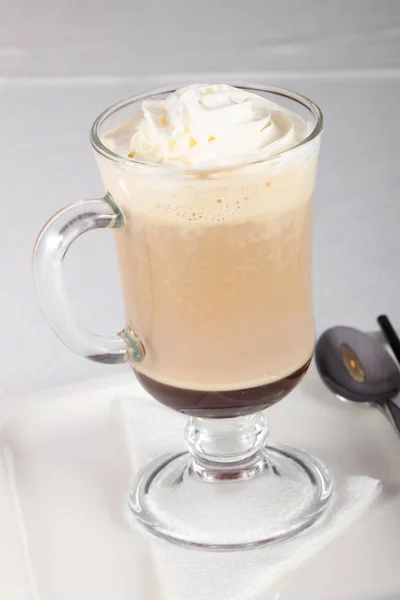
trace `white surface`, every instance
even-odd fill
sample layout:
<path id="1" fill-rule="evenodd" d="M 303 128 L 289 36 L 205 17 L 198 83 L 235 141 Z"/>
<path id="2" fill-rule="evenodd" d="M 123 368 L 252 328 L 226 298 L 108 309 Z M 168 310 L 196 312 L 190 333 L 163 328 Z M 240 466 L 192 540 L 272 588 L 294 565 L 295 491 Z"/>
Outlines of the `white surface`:
<path id="1" fill-rule="evenodd" d="M 39 389 L 50 385 L 107 373 L 107 367 L 92 364 L 72 355 L 50 332 L 36 304 L 30 273 L 31 249 L 40 227 L 50 215 L 67 203 L 103 194 L 88 139 L 89 126 L 102 109 L 121 98 L 171 81 L 244 80 L 280 84 L 307 94 L 322 106 L 326 119 L 317 195 L 315 238 L 315 279 L 316 320 L 318 331 L 338 322 L 371 329 L 376 315 L 386 311 L 400 328 L 399 278 L 400 246 L 398 237 L 400 173 L 398 167 L 400 120 L 397 116 L 400 91 L 400 2 L 365 0 L 325 2 L 211 0 L 197 1 L 78 0 L 1 0 L 0 40 L 1 178 L 3 203 L 0 224 L 1 395 Z M 71 295 L 91 328 L 115 331 L 123 326 L 118 276 L 110 232 L 98 232 L 77 243 L 68 261 Z"/>
<path id="2" fill-rule="evenodd" d="M 372 508 L 315 555 L 305 561 L 307 537 L 299 555 L 298 546 L 300 539 L 287 542 L 287 551 L 292 543 L 293 555 L 273 588 L 267 586 L 278 573 L 267 569 L 273 550 L 263 549 L 227 555 L 182 549 L 149 537 L 143 537 L 129 525 L 126 501 L 127 489 L 133 470 L 162 451 L 179 447 L 182 442 L 177 436 L 185 419 L 148 400 L 147 406 L 133 396 L 141 391 L 132 377 L 120 376 L 52 390 L 20 398 L 18 405 L 6 404 L 0 434 L 1 461 L 0 494 L 0 527 L 2 531 L 0 597 L 15 600 L 77 600 L 100 599 L 177 600 L 189 596 L 195 600 L 218 598 L 217 581 L 222 600 L 250 597 L 259 600 L 350 600 L 395 599 L 400 593 L 399 555 L 400 466 L 397 437 L 377 411 L 338 403 L 328 396 L 312 370 L 305 382 L 286 400 L 270 410 L 269 424 L 274 438 L 301 446 L 316 453 L 338 471 L 381 477 L 384 490 Z M 364 483 L 358 490 L 364 489 L 363 499 L 367 502 L 369 486 Z M 350 511 L 360 512 L 362 502 L 358 506 L 354 503 Z M 275 548 L 279 555 L 284 550 L 281 544 Z M 305 426 L 297 427 L 301 415 Z M 292 568 L 300 561 L 301 566 L 291 573 Z"/>

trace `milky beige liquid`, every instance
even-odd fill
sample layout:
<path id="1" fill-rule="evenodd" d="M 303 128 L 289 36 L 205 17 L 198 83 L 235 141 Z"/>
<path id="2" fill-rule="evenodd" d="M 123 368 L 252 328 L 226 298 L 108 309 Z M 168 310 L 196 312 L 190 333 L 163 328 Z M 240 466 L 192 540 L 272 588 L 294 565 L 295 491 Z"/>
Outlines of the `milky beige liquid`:
<path id="1" fill-rule="evenodd" d="M 116 235 L 127 323 L 141 339 L 146 349 L 146 360 L 135 368 L 138 372 L 162 384 L 192 390 L 241 390 L 280 381 L 307 365 L 313 352 L 314 334 L 311 283 L 311 247 L 312 209 L 317 153 L 315 147 L 313 152 L 304 153 L 287 162 L 268 169 L 263 166 L 228 172 L 220 177 L 184 178 L 175 171 L 167 177 L 155 169 L 153 177 L 147 173 L 123 171 L 117 166 L 100 165 L 105 184 L 124 215 L 125 225 Z"/>

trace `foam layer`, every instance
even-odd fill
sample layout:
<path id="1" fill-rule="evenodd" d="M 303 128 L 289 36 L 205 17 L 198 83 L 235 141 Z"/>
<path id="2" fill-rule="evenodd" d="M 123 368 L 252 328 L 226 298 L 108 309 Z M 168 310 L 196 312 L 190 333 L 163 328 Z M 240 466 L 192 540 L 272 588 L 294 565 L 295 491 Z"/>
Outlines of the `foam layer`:
<path id="1" fill-rule="evenodd" d="M 260 214 L 268 214 L 270 219 L 293 209 L 298 205 L 308 201 L 314 190 L 318 148 L 314 147 L 308 156 L 304 155 L 293 160 L 280 161 L 278 165 L 263 164 L 227 171 L 217 178 L 190 178 L 180 177 L 182 171 L 173 169 L 149 174 L 134 167 L 121 169 L 119 165 L 99 157 L 99 161 L 105 187 L 111 194 L 125 215 L 133 211 L 142 211 L 148 214 L 158 214 L 164 218 L 183 221 L 188 224 L 198 222 L 215 222 L 248 219 Z"/>

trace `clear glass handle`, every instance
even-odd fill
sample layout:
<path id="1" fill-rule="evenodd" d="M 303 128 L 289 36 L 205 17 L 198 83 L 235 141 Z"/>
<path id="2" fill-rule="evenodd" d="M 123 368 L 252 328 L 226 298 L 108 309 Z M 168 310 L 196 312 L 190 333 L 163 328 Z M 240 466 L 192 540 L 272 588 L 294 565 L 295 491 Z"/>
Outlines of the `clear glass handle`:
<path id="1" fill-rule="evenodd" d="M 121 228 L 124 224 L 123 217 L 108 194 L 104 199 L 89 200 L 77 203 L 62 209 L 49 220 L 40 233 L 35 246 L 33 258 L 33 274 L 38 299 L 45 316 L 51 327 L 62 342 L 77 354 L 96 362 L 114 364 L 128 362 L 142 362 L 145 357 L 145 351 L 142 343 L 129 327 L 114 335 L 105 335 L 92 333 L 79 323 L 72 311 L 67 298 L 62 264 L 70 246 L 80 235 L 94 229 L 111 228 Z"/>

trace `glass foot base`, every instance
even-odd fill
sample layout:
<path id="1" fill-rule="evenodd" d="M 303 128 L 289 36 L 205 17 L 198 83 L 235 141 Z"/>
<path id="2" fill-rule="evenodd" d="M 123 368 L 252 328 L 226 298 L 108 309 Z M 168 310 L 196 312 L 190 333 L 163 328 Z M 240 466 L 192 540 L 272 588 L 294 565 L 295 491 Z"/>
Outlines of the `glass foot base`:
<path id="1" fill-rule="evenodd" d="M 146 467 L 139 475 L 129 497 L 129 505 L 139 521 L 155 535 L 181 545 L 217 550 L 233 550 L 250 548 L 286 539 L 306 529 L 320 517 L 327 505 L 332 491 L 332 481 L 329 473 L 321 462 L 303 451 L 279 445 L 267 444 L 254 461 L 241 465 L 212 466 L 197 462 L 190 453 L 184 453 L 163 458 Z"/>

